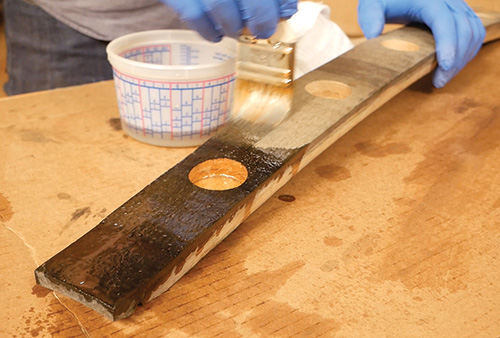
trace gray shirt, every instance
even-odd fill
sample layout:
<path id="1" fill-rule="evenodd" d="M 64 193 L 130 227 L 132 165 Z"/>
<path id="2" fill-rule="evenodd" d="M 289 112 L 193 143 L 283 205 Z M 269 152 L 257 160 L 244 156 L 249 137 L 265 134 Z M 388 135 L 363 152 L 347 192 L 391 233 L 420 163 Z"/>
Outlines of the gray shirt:
<path id="1" fill-rule="evenodd" d="M 122 35 L 134 32 L 155 29 L 187 28 L 177 17 L 175 13 L 163 4 L 156 0 L 32 0 L 33 2 L 55 18 L 81 33 L 96 39 L 108 41 Z"/>

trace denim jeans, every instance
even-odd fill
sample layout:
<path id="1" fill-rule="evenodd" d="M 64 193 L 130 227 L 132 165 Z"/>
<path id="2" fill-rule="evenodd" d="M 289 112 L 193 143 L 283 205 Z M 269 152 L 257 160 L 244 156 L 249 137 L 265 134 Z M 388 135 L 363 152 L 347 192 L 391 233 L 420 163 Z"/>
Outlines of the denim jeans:
<path id="1" fill-rule="evenodd" d="M 9 79 L 4 87 L 6 94 L 11 95 L 82 84 L 104 80 L 112 79 L 112 70 L 107 58 L 105 49 L 108 42 L 93 39 L 82 34 L 55 19 L 38 7 L 22 0 L 3 0 L 4 20 L 7 51 L 7 71 Z"/>

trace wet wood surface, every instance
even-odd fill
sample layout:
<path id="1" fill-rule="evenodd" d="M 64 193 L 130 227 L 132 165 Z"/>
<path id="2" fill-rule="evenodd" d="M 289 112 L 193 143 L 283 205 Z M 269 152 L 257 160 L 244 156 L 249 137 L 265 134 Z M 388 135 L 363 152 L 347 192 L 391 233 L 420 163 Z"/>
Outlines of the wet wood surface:
<path id="1" fill-rule="evenodd" d="M 112 83 L 108 82 L 9 98 L 0 100 L 0 212 L 2 300 L 0 333 L 12 336 L 141 336 L 145 337 L 164 336 L 304 336 L 496 336 L 500 331 L 500 287 L 497 282 L 500 205 L 500 154 L 498 89 L 500 48 L 497 42 L 485 46 L 478 57 L 443 90 L 432 89 L 429 78 L 424 78 L 372 114 L 305 167 L 166 293 L 141 307 L 128 319 L 112 322 L 79 303 L 36 286 L 32 270 L 77 239 L 143 187 L 191 153 L 194 149 L 166 149 L 144 145 L 125 136 L 116 123 L 118 116 Z"/>
<path id="2" fill-rule="evenodd" d="M 295 82 L 292 110 L 287 119 L 275 127 L 237 120 L 228 123 L 224 129 L 113 212 L 81 238 L 37 268 L 35 273 L 38 284 L 77 300 L 113 320 L 123 319 L 131 315 L 139 304 L 143 304 L 162 294 L 274 193 L 327 147 L 383 103 L 434 67 L 434 41 L 429 31 L 415 27 L 408 27 L 366 42 Z M 230 160 L 241 165 L 246 176 L 241 185 L 224 191 L 203 188 L 188 179 L 195 167 L 204 166 L 208 161 Z M 234 177 L 225 172 L 225 164 L 215 166 L 221 177 Z M 217 174 L 202 170 L 209 179 Z"/>
<path id="3" fill-rule="evenodd" d="M 269 125 L 237 121 L 230 122 L 224 129 L 109 215 L 85 235 L 36 269 L 36 280 L 38 284 L 79 301 L 112 320 L 122 319 L 131 315 L 139 304 L 147 303 L 167 290 L 274 193 L 325 149 L 381 105 L 412 83 L 432 70 L 435 65 L 434 42 L 431 32 L 421 27 L 406 27 L 365 42 L 322 67 L 306 75 L 294 83 L 294 98 L 291 112 L 287 119 L 273 128 Z M 500 18 L 493 15 L 485 15 L 488 42 L 500 36 Z M 232 182 L 240 182 L 230 189 L 213 186 L 214 176 L 221 183 L 231 177 Z M 231 163 L 237 164 L 243 171 L 238 174 Z M 203 176 L 213 187 L 207 189 Z M 193 171 L 198 171 L 197 178 L 193 181 Z"/>

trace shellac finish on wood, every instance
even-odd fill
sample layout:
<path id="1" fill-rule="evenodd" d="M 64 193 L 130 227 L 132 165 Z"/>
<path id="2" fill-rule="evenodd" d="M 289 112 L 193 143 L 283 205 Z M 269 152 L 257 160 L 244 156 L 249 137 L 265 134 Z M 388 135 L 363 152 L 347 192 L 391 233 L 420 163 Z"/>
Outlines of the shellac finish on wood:
<path id="1" fill-rule="evenodd" d="M 329 146 L 372 112 L 415 81 L 431 71 L 435 66 L 434 41 L 430 32 L 420 27 L 406 27 L 362 44 L 317 70 L 299 79 L 295 85 L 293 110 L 289 118 L 277 127 L 237 121 L 227 126 L 223 131 L 201 146 L 177 165 L 154 181 L 106 218 L 96 227 L 70 246 L 40 266 L 35 272 L 38 283 L 75 299 L 113 320 L 128 317 L 138 305 L 149 301 L 162 294 L 294 175 Z M 248 177 L 241 186 L 223 191 L 200 188 L 188 180 L 190 171 L 204 161 L 222 158 L 237 161 L 247 168 Z M 333 89 L 318 95 L 307 87 L 319 81 L 340 83 L 351 89 L 346 96 Z M 493 15 L 486 18 L 492 22 L 486 25 L 489 30 L 498 32 L 499 21 Z M 499 37 L 489 34 L 490 39 Z"/>
<path id="2" fill-rule="evenodd" d="M 286 337 L 338 336 L 345 337 L 402 336 L 409 337 L 496 337 L 500 331 L 499 245 L 500 192 L 500 111 L 498 101 L 500 45 L 496 42 L 485 45 L 476 58 L 442 90 L 433 89 L 429 77 L 425 77 L 389 101 L 315 158 L 261 206 L 164 294 L 136 309 L 134 316 L 114 322 L 68 297 L 36 285 L 32 270 L 91 230 L 95 225 L 194 150 L 153 147 L 128 138 L 119 127 L 114 87 L 112 81 L 0 99 L 0 262 L 1 336 L 12 337 Z M 235 217 L 243 218 L 246 212 L 241 211 Z"/>

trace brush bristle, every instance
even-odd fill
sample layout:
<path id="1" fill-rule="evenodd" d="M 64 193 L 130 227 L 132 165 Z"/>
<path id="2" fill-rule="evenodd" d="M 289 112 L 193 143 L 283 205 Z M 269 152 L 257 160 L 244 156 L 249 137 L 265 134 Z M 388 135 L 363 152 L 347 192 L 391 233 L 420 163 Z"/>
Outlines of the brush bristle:
<path id="1" fill-rule="evenodd" d="M 272 43 L 268 40 L 256 40 L 246 36 L 241 38 L 238 44 L 237 69 L 237 77 L 235 91 L 235 97 L 232 115 L 233 119 L 243 119 L 251 122 L 272 125 L 276 125 L 286 118 L 291 108 L 293 93 L 292 81 L 293 79 L 294 45 L 280 42 Z"/>
<path id="2" fill-rule="evenodd" d="M 291 103 L 293 96 L 293 91 L 292 86 L 279 86 L 242 79 L 237 79 L 235 91 L 235 102 L 233 110 L 233 118 L 238 119 L 242 119 L 253 122 L 274 125 L 279 124 L 288 114 L 291 108 Z"/>

